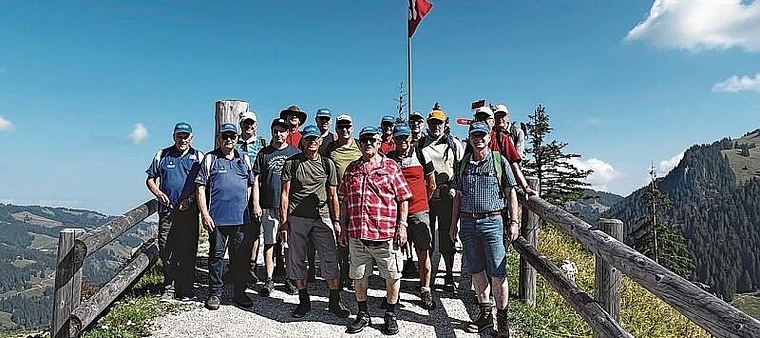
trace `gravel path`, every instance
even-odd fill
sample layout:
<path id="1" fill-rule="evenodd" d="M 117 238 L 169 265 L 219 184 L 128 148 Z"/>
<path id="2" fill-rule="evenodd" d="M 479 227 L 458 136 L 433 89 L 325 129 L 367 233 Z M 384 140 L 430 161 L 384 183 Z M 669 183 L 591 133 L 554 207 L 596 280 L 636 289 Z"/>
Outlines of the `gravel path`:
<path id="1" fill-rule="evenodd" d="M 380 309 L 380 303 L 385 295 L 383 279 L 376 274 L 370 278 L 369 307 L 373 325 L 360 333 L 351 335 L 345 333 L 346 326 L 355 318 L 357 307 L 353 291 L 342 291 L 343 302 L 353 315 L 349 319 L 338 318 L 327 311 L 328 293 L 326 282 L 320 278 L 309 284 L 313 310 L 302 319 L 291 318 L 291 313 L 298 302 L 298 295 L 289 295 L 282 291 L 280 283 L 269 298 L 259 296 L 257 292 L 261 282 L 247 292 L 254 302 L 253 308 L 245 309 L 239 308 L 231 304 L 231 288 L 226 288 L 221 308 L 216 311 L 205 310 L 202 302 L 207 296 L 206 287 L 207 275 L 201 270 L 202 276 L 198 297 L 199 301 L 190 303 L 198 308 L 159 318 L 153 322 L 152 337 L 374 337 L 383 335 L 380 327 L 383 323 L 384 310 Z M 490 333 L 470 334 L 461 329 L 464 323 L 477 316 L 477 307 L 473 301 L 474 293 L 469 291 L 469 280 L 460 276 L 461 254 L 457 254 L 455 265 L 455 279 L 459 287 L 459 297 L 453 297 L 451 292 L 438 288 L 434 294 L 438 307 L 430 311 L 420 308 L 416 279 L 402 280 L 401 300 L 396 310 L 400 332 L 397 337 L 469 337 L 490 336 Z M 440 285 L 443 281 L 441 272 L 436 282 Z M 435 254 L 433 263 L 439 263 L 439 255 Z M 440 261 L 440 269 L 445 265 Z"/>

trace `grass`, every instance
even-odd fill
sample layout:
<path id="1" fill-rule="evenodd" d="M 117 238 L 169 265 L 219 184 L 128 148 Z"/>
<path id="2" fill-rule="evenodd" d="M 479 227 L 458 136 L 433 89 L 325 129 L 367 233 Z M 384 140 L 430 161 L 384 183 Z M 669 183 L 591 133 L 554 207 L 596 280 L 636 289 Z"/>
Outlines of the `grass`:
<path id="1" fill-rule="evenodd" d="M 684 317 L 675 310 L 639 285 L 624 277 L 622 282 L 621 301 L 621 326 L 635 337 L 710 337 L 707 333 Z M 540 275 L 537 279 L 537 289 L 536 306 L 531 308 L 518 301 L 510 302 L 510 316 L 517 327 L 528 337 L 592 337 L 591 329 L 567 302 Z M 557 263 L 567 259 L 576 263 L 579 272 L 576 283 L 580 288 L 593 297 L 594 279 L 594 257 L 578 243 L 558 230 L 550 225 L 540 229 L 538 250 Z M 519 264 L 518 255 L 513 253 L 510 257 L 510 284 L 516 293 Z"/>
<path id="2" fill-rule="evenodd" d="M 0 312 L 0 331 L 7 331 L 16 328 L 16 325 L 12 322 L 11 318 L 12 314 L 10 313 L 4 312 Z"/>
<path id="3" fill-rule="evenodd" d="M 51 236 L 36 233 L 28 232 L 33 238 L 32 242 L 28 248 L 34 250 L 40 250 L 45 249 L 52 250 L 57 249 L 58 239 Z"/>
<path id="4" fill-rule="evenodd" d="M 99 338 L 118 338 L 141 337 L 149 335 L 151 320 L 166 314 L 193 308 L 191 305 L 177 303 L 165 304 L 159 303 L 158 296 L 162 290 L 161 286 L 162 282 L 161 266 L 159 262 L 146 272 L 128 293 L 107 310 L 107 314 L 95 323 L 84 333 L 82 337 Z"/>
<path id="5" fill-rule="evenodd" d="M 732 304 L 734 306 L 738 309 L 759 320 L 760 320 L 760 292 L 755 292 L 753 293 L 737 294 Z"/>

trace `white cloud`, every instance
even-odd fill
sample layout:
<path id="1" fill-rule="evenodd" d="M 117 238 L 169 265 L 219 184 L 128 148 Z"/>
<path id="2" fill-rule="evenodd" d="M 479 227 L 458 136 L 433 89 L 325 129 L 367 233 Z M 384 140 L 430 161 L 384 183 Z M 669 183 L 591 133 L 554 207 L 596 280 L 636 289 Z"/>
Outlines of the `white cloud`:
<path id="1" fill-rule="evenodd" d="M 574 158 L 569 160 L 571 164 L 582 170 L 586 170 L 590 169 L 594 171 L 586 178 L 586 182 L 591 184 L 591 188 L 597 190 L 604 191 L 608 191 L 608 184 L 619 177 L 620 177 L 620 173 L 610 164 L 599 159 L 595 158 L 584 160 L 578 158 Z"/>
<path id="2" fill-rule="evenodd" d="M 647 17 L 628 32 L 625 40 L 644 40 L 663 48 L 691 50 L 695 51 L 709 49 L 716 49 L 720 50 L 736 47 L 749 51 L 760 51 L 760 1 L 732 0 L 655 0 Z"/>
<path id="3" fill-rule="evenodd" d="M 4 131 L 11 130 L 14 128 L 14 124 L 13 123 L 2 116 L 0 114 L 0 131 Z"/>
<path id="4" fill-rule="evenodd" d="M 656 167 L 657 177 L 663 177 L 668 174 L 671 170 L 677 166 L 683 158 L 684 154 L 683 152 L 678 154 L 667 160 L 660 161 Z"/>
<path id="5" fill-rule="evenodd" d="M 136 125 L 135 123 L 133 130 L 131 131 L 129 136 L 132 141 L 134 144 L 138 144 L 145 140 L 148 136 L 149 134 L 147 128 L 141 123 L 137 123 Z"/>
<path id="6" fill-rule="evenodd" d="M 755 91 L 760 93 L 760 73 L 757 73 L 754 78 L 745 75 L 740 78 L 738 76 L 734 75 L 723 81 L 715 84 L 712 89 L 713 92 L 727 92 L 734 93 L 742 91 Z"/>

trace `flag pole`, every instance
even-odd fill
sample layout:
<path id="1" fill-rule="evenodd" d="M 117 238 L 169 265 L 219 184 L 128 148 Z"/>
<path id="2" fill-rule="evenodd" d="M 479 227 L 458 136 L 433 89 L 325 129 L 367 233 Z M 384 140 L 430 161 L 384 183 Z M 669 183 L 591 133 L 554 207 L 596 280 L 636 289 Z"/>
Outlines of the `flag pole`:
<path id="1" fill-rule="evenodd" d="M 411 66 L 412 68 L 411 61 L 411 37 L 407 36 L 407 72 L 408 94 L 407 119 L 405 120 L 409 121 L 411 115 L 412 105 L 412 89 Z"/>

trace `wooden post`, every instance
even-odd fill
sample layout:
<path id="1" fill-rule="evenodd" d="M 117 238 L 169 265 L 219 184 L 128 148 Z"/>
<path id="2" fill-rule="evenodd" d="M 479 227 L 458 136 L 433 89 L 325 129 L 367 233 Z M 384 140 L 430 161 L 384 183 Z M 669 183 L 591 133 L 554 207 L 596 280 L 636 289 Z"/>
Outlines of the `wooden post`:
<path id="1" fill-rule="evenodd" d="M 534 306 L 536 298 L 536 270 L 528 262 L 525 257 L 520 256 L 518 297 L 524 301 L 528 306 Z M 521 234 L 532 247 L 537 247 L 537 243 L 540 218 L 526 207 L 522 206 L 522 217 Z M 528 184 L 538 195 L 539 183 L 538 177 L 527 177 Z"/>
<path id="2" fill-rule="evenodd" d="M 224 123 L 232 123 L 239 127 L 239 116 L 244 112 L 249 110 L 249 103 L 241 100 L 222 100 L 216 101 L 215 108 L 215 115 L 214 144 L 214 149 L 220 147 L 219 136 L 218 130 L 220 125 Z"/>
<path id="3" fill-rule="evenodd" d="M 69 317 L 71 312 L 79 305 L 81 293 L 81 274 L 82 260 L 76 257 L 74 248 L 76 237 L 85 232 L 81 229 L 66 228 L 60 231 L 59 237 L 57 263 L 55 281 L 53 312 L 53 316 L 51 324 L 51 337 L 69 337 Z"/>
<path id="4" fill-rule="evenodd" d="M 620 291 L 621 283 L 621 274 L 619 270 L 607 262 L 600 255 L 595 255 L 595 287 L 594 298 L 610 316 L 614 321 L 619 322 L 621 295 Z M 607 219 L 603 218 L 598 220 L 598 228 L 602 231 L 621 242 L 623 241 L 623 222 L 616 219 Z M 594 338 L 602 338 L 603 336 L 601 332 L 594 331 Z"/>

